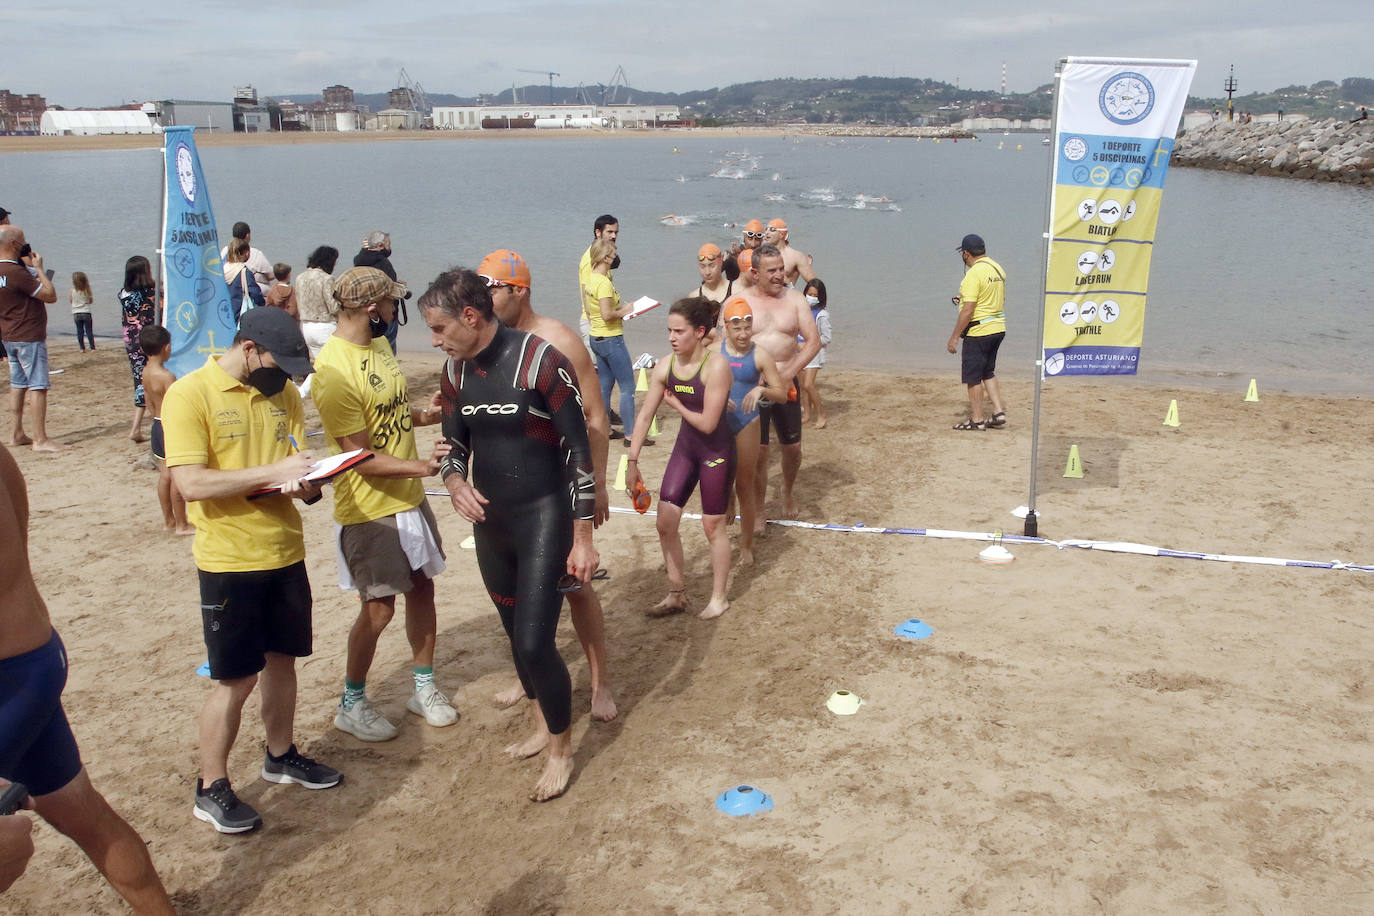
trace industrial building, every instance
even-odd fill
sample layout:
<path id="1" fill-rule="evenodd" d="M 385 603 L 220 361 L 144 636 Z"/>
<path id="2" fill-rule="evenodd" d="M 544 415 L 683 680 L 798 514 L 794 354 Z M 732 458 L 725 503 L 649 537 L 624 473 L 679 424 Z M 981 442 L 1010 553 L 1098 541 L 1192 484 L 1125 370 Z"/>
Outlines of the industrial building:
<path id="1" fill-rule="evenodd" d="M 489 106 L 437 106 L 432 109 L 432 121 L 434 129 L 457 130 L 601 128 L 645 128 L 682 125 L 680 110 L 677 106 L 635 105 L 543 105 L 513 104 Z"/>

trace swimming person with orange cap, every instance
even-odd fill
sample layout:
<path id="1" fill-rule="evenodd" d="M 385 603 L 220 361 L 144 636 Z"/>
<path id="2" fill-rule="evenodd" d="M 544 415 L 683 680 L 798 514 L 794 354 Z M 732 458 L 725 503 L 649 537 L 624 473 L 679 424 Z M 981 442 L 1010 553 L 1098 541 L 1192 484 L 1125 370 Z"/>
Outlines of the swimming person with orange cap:
<path id="1" fill-rule="evenodd" d="M 777 248 L 783 255 L 785 272 L 783 277 L 788 286 L 795 286 L 798 276 L 809 282 L 815 279 L 816 275 L 812 266 L 813 258 L 809 255 L 794 248 L 789 242 L 789 230 L 786 222 L 780 218 L 773 218 L 764 230 L 763 243 Z"/>
<path id="2" fill-rule="evenodd" d="M 746 224 L 742 232 L 741 249 L 745 250 L 757 248 L 763 243 L 765 228 L 762 222 L 757 219 L 751 219 Z"/>
<path id="3" fill-rule="evenodd" d="M 595 506 L 594 527 L 599 527 L 609 518 L 609 501 L 606 483 L 610 425 L 591 356 L 575 331 L 553 318 L 535 313 L 531 307 L 532 281 L 529 266 L 518 253 L 506 248 L 489 253 L 479 265 L 478 274 L 487 284 L 496 316 L 511 329 L 532 334 L 549 342 L 571 362 L 582 399 L 582 405 L 592 452 L 595 484 Z M 591 716 L 600 721 L 611 721 L 618 715 L 608 677 L 603 608 L 595 591 L 590 583 L 566 593 L 575 630 L 588 660 L 592 691 Z M 495 696 L 497 706 L 510 706 L 526 697 L 518 677 L 513 685 Z"/>
<path id="4" fill-rule="evenodd" d="M 727 407 L 726 421 L 735 439 L 737 457 L 735 488 L 741 521 L 740 565 L 751 565 L 753 561 L 753 541 L 757 524 L 758 505 L 754 489 L 757 458 L 760 444 L 758 403 L 763 397 L 778 403 L 786 400 L 787 390 L 774 360 L 764 351 L 753 344 L 753 314 L 744 296 L 735 296 L 728 300 L 723 311 L 724 336 L 720 348 L 733 376 Z"/>
<path id="5" fill-rule="evenodd" d="M 679 528 L 683 509 L 694 488 L 700 485 L 703 525 L 709 542 L 713 581 L 711 600 L 697 615 L 705 620 L 719 616 L 728 609 L 727 591 L 731 547 L 725 521 L 735 466 L 734 441 L 725 414 L 732 378 L 727 362 L 705 342 L 712 325 L 713 303 L 697 296 L 675 301 L 668 314 L 668 338 L 673 353 L 656 363 L 630 444 L 629 453 L 631 488 L 644 483 L 637 461 L 655 411 L 661 402 L 676 410 L 683 419 L 664 473 L 657 516 L 657 527 L 667 570 L 669 594 L 650 611 L 656 616 L 687 611 L 689 602 L 683 580 L 684 560 Z"/>

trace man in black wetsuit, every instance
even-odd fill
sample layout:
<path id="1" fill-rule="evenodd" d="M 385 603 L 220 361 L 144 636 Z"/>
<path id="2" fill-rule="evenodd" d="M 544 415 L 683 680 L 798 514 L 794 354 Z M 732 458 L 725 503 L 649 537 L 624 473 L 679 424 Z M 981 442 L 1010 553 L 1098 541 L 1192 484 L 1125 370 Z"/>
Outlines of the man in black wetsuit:
<path id="1" fill-rule="evenodd" d="M 511 641 L 514 662 L 530 703 L 536 733 L 505 750 L 515 758 L 531 757 L 547 747 L 548 760 L 530 798 L 540 802 L 563 793 L 572 773 L 570 676 L 554 642 L 563 596 L 558 589 L 588 583 L 600 562 L 592 540 L 595 511 L 594 465 L 573 366 L 564 355 L 541 338 L 505 327 L 496 319 L 486 283 L 473 271 L 454 269 L 441 274 L 418 302 L 435 346 L 450 356 L 441 378 L 444 434 L 448 450 L 440 469 L 455 510 L 472 524 L 480 573 Z"/>

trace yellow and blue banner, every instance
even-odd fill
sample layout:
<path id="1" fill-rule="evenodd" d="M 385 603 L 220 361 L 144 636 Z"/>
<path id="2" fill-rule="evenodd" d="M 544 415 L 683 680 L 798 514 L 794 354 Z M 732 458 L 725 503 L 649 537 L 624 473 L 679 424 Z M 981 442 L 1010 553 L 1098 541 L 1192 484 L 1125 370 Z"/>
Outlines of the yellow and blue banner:
<path id="1" fill-rule="evenodd" d="M 1177 129 L 1196 67 L 1196 61 L 1072 58 L 1063 61 L 1057 95 L 1042 347 L 1043 376 L 1135 374 L 1143 341 L 1149 270 L 1163 187 Z"/>
<path id="2" fill-rule="evenodd" d="M 166 308 L 164 323 L 172 337 L 172 354 L 167 366 L 178 378 L 202 366 L 207 356 L 226 352 L 236 331 L 234 311 L 222 273 L 220 250 L 210 198 L 191 127 L 177 126 L 164 128 L 165 183 L 162 237 L 162 277 Z"/>

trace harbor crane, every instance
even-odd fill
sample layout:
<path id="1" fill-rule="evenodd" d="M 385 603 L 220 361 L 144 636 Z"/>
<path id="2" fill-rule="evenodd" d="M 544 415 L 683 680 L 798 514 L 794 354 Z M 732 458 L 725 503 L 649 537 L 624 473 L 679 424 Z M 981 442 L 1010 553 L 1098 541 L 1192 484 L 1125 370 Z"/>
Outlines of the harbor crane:
<path id="1" fill-rule="evenodd" d="M 541 74 L 547 74 L 549 87 L 549 104 L 554 105 L 554 90 L 553 81 L 554 77 L 561 76 L 559 72 L 517 68 L 517 72 Z"/>

